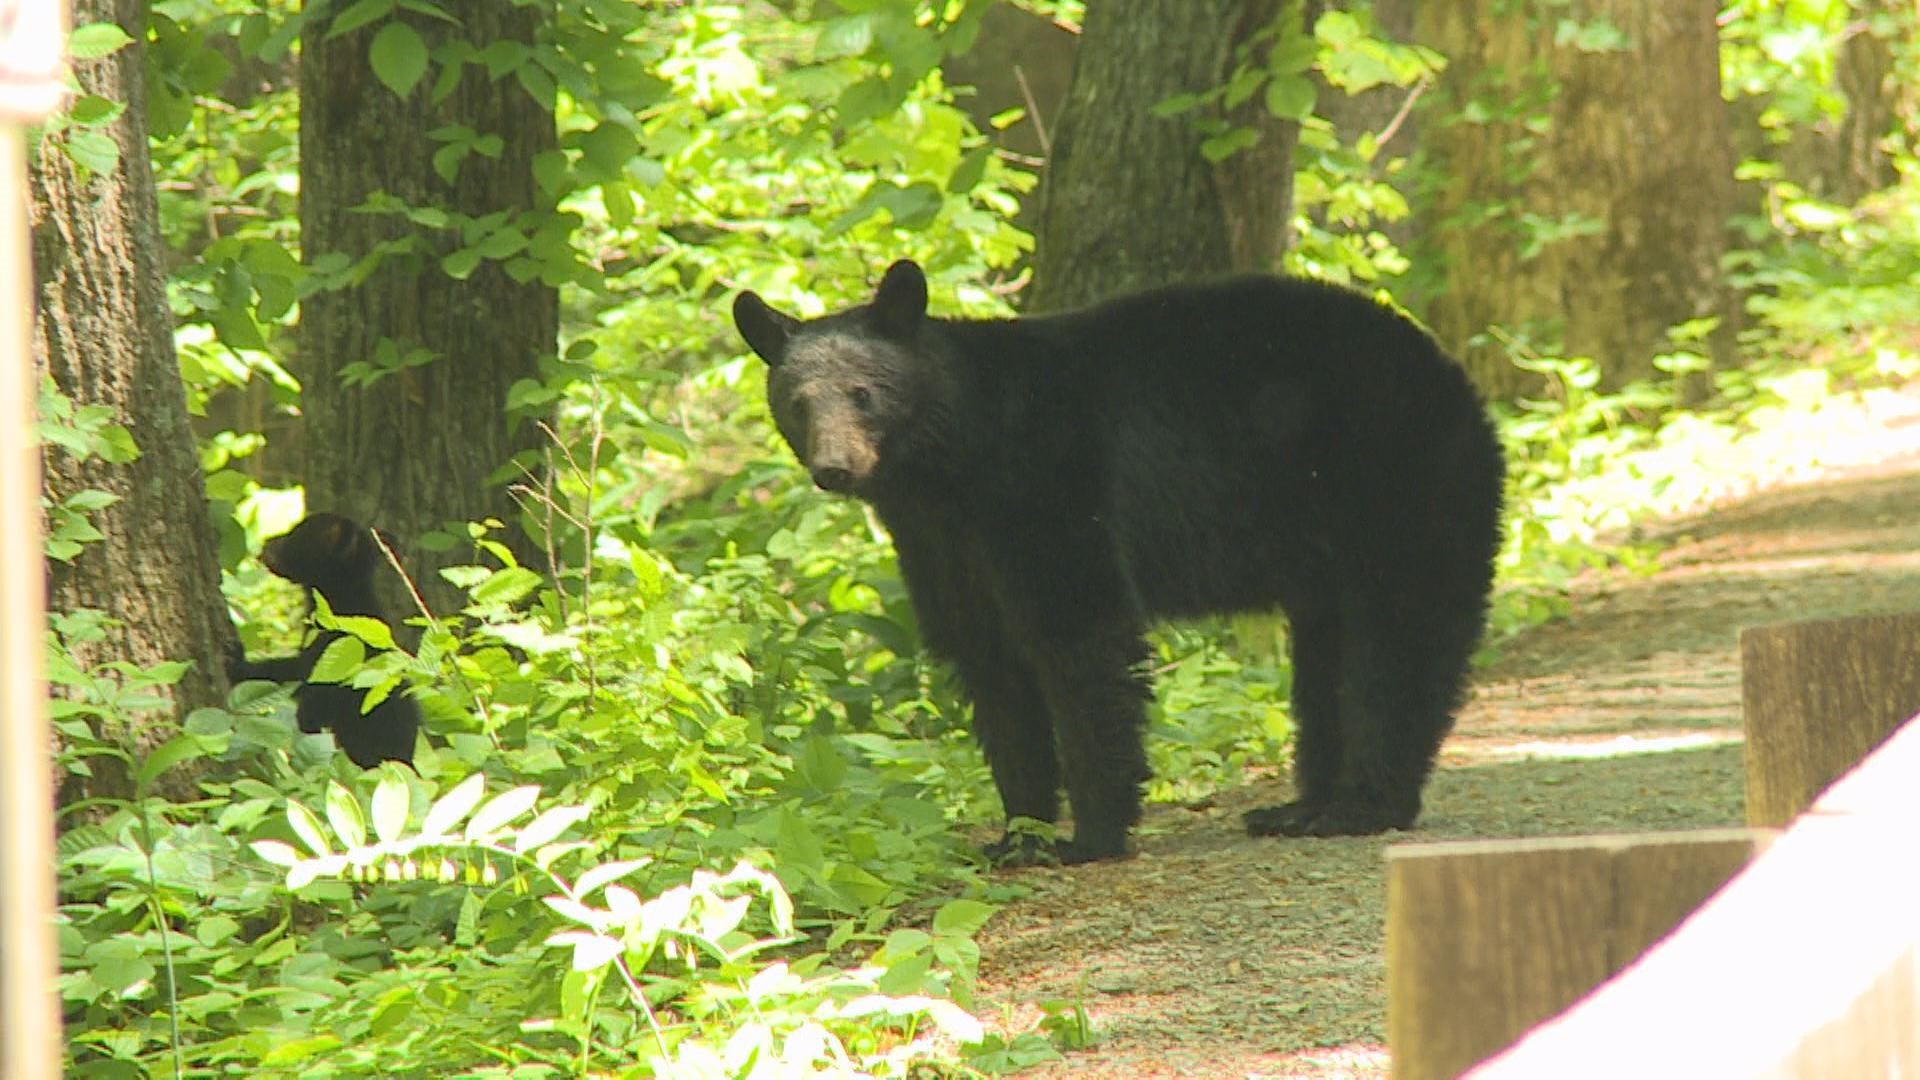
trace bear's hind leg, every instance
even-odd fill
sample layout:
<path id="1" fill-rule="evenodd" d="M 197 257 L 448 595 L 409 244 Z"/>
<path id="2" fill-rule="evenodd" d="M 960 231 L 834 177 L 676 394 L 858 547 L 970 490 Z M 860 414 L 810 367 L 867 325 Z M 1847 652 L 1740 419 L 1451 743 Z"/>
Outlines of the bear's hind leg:
<path id="1" fill-rule="evenodd" d="M 1327 617 L 1311 620 L 1295 620 L 1289 627 L 1293 687 L 1291 700 L 1294 726 L 1294 773 L 1297 796 L 1293 802 L 1255 809 L 1242 816 L 1246 829 L 1252 836 L 1305 835 L 1324 806 L 1338 797 L 1344 757 L 1344 740 L 1340 707 L 1341 667 L 1340 626 L 1337 618 Z"/>
<path id="2" fill-rule="evenodd" d="M 1398 610 L 1384 602 L 1352 621 L 1343 645 L 1343 729 L 1345 745 L 1340 798 L 1322 808 L 1308 830 L 1310 836 L 1365 835 L 1412 827 L 1421 810 L 1423 788 L 1441 744 L 1452 725 L 1479 624 L 1474 619 L 1449 620 L 1434 607 L 1420 606 L 1431 598 L 1409 588 Z"/>

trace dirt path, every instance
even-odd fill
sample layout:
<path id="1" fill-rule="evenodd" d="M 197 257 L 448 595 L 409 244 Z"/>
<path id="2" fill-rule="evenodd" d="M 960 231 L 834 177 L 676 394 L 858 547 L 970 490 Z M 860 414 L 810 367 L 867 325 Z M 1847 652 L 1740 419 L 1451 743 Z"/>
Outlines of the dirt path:
<path id="1" fill-rule="evenodd" d="M 1737 634 L 1742 626 L 1817 617 L 1920 609 L 1920 386 L 1889 408 L 1862 411 L 1849 436 L 1806 450 L 1826 463 L 1651 530 L 1667 546 L 1653 575 L 1596 574 L 1581 582 L 1569 617 L 1517 637 L 1482 672 L 1430 788 L 1420 831 L 1396 840 L 1665 830 L 1740 823 L 1742 812 Z M 1034 891 L 995 920 L 982 937 L 981 1011 L 1012 1033 L 1034 1029 L 1045 1001 L 1079 1001 L 1093 1019 L 1097 1045 L 1022 1075 L 1121 1078 L 1373 1077 L 1385 1075 L 1383 839 L 1290 841 L 1246 838 L 1237 823 L 1241 811 L 1287 798 L 1287 782 L 1277 777 L 1224 795 L 1204 810 L 1152 807 L 1139 836 L 1140 857 L 1122 863 L 1023 873 L 1016 879 Z"/>

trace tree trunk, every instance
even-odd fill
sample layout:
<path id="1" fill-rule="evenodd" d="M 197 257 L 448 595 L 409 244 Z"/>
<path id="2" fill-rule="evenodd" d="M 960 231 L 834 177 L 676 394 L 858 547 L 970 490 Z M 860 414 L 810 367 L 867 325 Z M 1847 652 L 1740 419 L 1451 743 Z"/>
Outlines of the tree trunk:
<path id="1" fill-rule="evenodd" d="M 1885 144 L 1894 127 L 1897 97 L 1892 46 L 1885 32 L 1903 21 L 1892 0 L 1853 0 L 1858 19 L 1848 26 L 1835 62 L 1835 83 L 1847 100 L 1847 109 L 1836 131 L 1836 153 L 1830 158 L 1836 173 L 1829 178 L 1835 195 L 1841 202 L 1852 203 L 1869 193 L 1892 185 L 1898 176 Z M 1915 14 L 1911 7 L 1903 16 L 1910 33 Z"/>
<path id="2" fill-rule="evenodd" d="M 1072 308 L 1124 292 L 1238 270 L 1274 269 L 1285 249 L 1292 198 L 1291 167 L 1297 126 L 1268 117 L 1259 93 L 1229 115 L 1186 113 L 1160 118 L 1151 110 L 1176 94 L 1206 92 L 1227 82 L 1237 62 L 1237 48 L 1294 6 L 1279 0 L 1107 0 L 1089 8 L 1044 178 L 1035 280 L 1027 309 L 1037 312 Z M 1258 142 L 1212 164 L 1202 155 L 1198 115 L 1216 116 L 1257 131 Z"/>
<path id="3" fill-rule="evenodd" d="M 218 553 L 175 352 L 163 277 L 163 249 L 147 138 L 143 0 L 75 0 L 73 23 L 113 22 L 129 32 L 135 42 L 110 56 L 73 65 L 81 91 L 126 104 L 125 112 L 103 129 L 118 147 L 118 163 L 111 173 L 83 177 L 52 135 L 39 146 L 30 170 L 31 214 L 38 307 L 33 338 L 34 363 L 77 405 L 103 406 L 133 434 L 141 455 L 129 464 L 77 460 L 50 446 L 42 454 L 47 495 L 57 503 L 89 488 L 109 492 L 119 500 L 91 517 L 104 536 L 71 562 L 50 564 L 50 609 L 59 612 L 96 608 L 118 622 L 103 642 L 76 645 L 76 660 L 88 667 L 115 660 L 146 666 L 170 660 L 195 662 L 171 692 L 169 723 L 100 734 L 139 751 L 165 740 L 190 709 L 220 702 L 227 688 L 221 658 L 234 637 L 219 588 Z M 115 772 L 97 775 L 88 795 L 127 794 L 126 779 Z"/>
<path id="4" fill-rule="evenodd" d="M 1494 324 L 1546 346 L 1596 359 L 1609 387 L 1653 374 L 1653 357 L 1668 350 L 1668 327 L 1696 317 L 1718 316 L 1722 326 L 1711 342 L 1715 361 L 1730 362 L 1737 307 L 1718 270 L 1734 200 L 1730 130 L 1720 93 L 1716 9 L 1711 0 L 1582 0 L 1566 10 L 1535 7 L 1523 17 L 1496 17 L 1508 0 L 1459 0 L 1419 8 L 1419 39 L 1447 56 L 1451 64 L 1439 90 L 1441 116 L 1457 116 L 1472 101 L 1479 119 L 1426 124 L 1422 138 L 1446 184 L 1427 211 L 1428 257 L 1439 260 L 1446 284 L 1429 302 L 1427 317 L 1442 339 L 1465 359 L 1484 390 L 1498 397 L 1540 390 L 1538 378 L 1512 366 L 1501 348 L 1469 343 Z M 1624 46 L 1594 51 L 1554 40 L 1564 19 L 1589 28 L 1607 23 L 1625 36 Z"/>
<path id="5" fill-rule="evenodd" d="M 493 79 L 479 62 L 466 63 L 451 94 L 432 101 L 441 70 L 433 65 L 404 98 L 379 81 L 368 61 L 370 45 L 388 20 L 330 38 L 328 18 L 306 24 L 300 79 L 301 228 L 305 262 L 322 268 L 342 256 L 354 264 L 387 245 L 409 244 L 361 282 L 316 293 L 303 301 L 294 370 L 302 385 L 307 506 L 380 525 L 400 538 L 407 567 L 437 610 L 456 605 L 459 595 L 439 580 L 435 568 L 469 558 L 463 543 L 439 557 L 416 545 L 424 535 L 448 527 L 464 542 L 462 523 L 490 518 L 516 521 L 513 503 L 494 474 L 542 438 L 532 424 L 509 424 L 506 393 L 518 380 L 538 378 L 538 360 L 554 353 L 557 331 L 557 292 L 528 260 L 483 259 L 463 281 L 449 275 L 440 259 L 486 235 L 419 227 L 400 214 L 355 211 L 372 197 L 386 196 L 412 209 L 437 208 L 458 221 L 502 214 L 504 227 L 529 236 L 547 222 L 554 200 L 535 186 L 533 158 L 557 146 L 553 116 L 512 74 Z M 467 42 L 475 53 L 503 42 L 533 44 L 540 8 L 482 0 L 440 3 L 459 25 L 408 14 L 403 19 L 437 55 L 452 43 Z M 450 184 L 434 172 L 435 134 L 460 126 L 503 140 L 497 156 L 469 153 Z M 342 369 L 383 355 L 432 354 L 432 362 L 388 373 L 364 388 L 343 381 Z M 407 601 L 388 610 L 412 612 Z"/>

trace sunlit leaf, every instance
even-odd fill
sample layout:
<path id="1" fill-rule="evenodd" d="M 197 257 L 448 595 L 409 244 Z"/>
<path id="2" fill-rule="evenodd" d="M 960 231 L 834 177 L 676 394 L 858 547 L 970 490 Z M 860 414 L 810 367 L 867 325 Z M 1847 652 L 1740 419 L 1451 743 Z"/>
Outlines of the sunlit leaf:
<path id="1" fill-rule="evenodd" d="M 495 797 L 474 814 L 465 831 L 467 839 L 475 839 L 489 836 L 503 829 L 511 822 L 526 813 L 535 805 L 541 794 L 540 787 L 529 785 L 512 789 Z"/>
<path id="2" fill-rule="evenodd" d="M 366 842 L 365 821 L 359 802 L 348 789 L 336 782 L 329 782 L 326 793 L 325 804 L 327 819 L 335 834 L 346 847 L 353 848 L 364 846 Z"/>
<path id="3" fill-rule="evenodd" d="M 400 838 L 404 830 L 410 803 L 410 791 L 407 781 L 395 770 L 389 769 L 379 780 L 372 798 L 372 813 L 375 835 L 381 842 L 391 842 Z"/>
<path id="4" fill-rule="evenodd" d="M 464 779 L 450 791 L 434 802 L 423 819 L 421 836 L 438 837 L 447 835 L 472 812 L 485 794 L 485 774 L 475 771 Z"/>

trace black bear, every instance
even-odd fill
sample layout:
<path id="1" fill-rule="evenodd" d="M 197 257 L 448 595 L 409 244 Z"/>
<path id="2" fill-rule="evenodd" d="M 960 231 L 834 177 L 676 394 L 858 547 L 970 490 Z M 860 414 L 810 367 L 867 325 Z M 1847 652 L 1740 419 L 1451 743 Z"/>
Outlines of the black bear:
<path id="1" fill-rule="evenodd" d="M 348 685 L 307 681 L 326 648 L 342 636 L 339 631 L 315 630 L 311 641 L 295 656 L 257 661 L 238 655 L 228 659 L 229 679 L 298 682 L 296 715 L 300 731 L 311 735 L 330 729 L 338 746 L 355 765 L 368 769 L 387 759 L 411 765 L 420 717 L 416 702 L 396 692 L 368 710 L 363 709 L 366 691 Z M 383 558 L 370 529 L 338 514 L 318 513 L 308 516 L 287 533 L 265 544 L 261 561 L 276 575 L 321 594 L 336 615 L 370 616 L 385 621 L 375 596 L 374 575 Z"/>
<path id="2" fill-rule="evenodd" d="M 774 422 L 820 488 L 868 500 L 888 528 L 929 649 L 954 664 L 973 703 L 974 723 L 1008 816 L 1054 822 L 1064 783 L 1076 832 L 1050 854 L 1067 863 L 1121 856 L 1140 812 L 1149 620 L 1281 608 L 1291 623 L 1297 800 L 1245 815 L 1252 834 L 1361 835 L 1413 825 L 1436 750 L 1450 728 L 1485 616 L 1499 534 L 1504 462 L 1497 438 L 1467 377 L 1419 327 L 1365 296 L 1322 282 L 1266 276 L 1156 289 L 1065 314 L 988 321 L 929 318 L 924 273 L 905 260 L 889 267 L 871 303 L 805 322 L 782 314 L 748 291 L 732 307 L 737 330 L 769 366 L 768 395 Z M 1048 854 L 1009 834 L 987 849 L 999 861 L 1032 861 Z"/>

